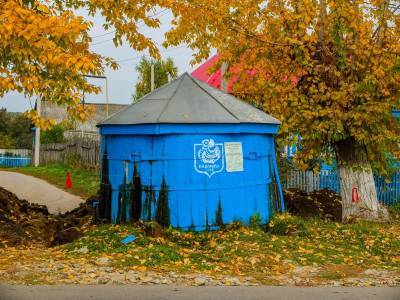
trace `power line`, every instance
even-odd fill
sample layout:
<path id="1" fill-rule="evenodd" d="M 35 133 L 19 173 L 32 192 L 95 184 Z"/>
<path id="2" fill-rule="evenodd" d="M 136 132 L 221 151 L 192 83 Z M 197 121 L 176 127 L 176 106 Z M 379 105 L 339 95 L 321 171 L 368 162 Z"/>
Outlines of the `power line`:
<path id="1" fill-rule="evenodd" d="M 164 9 L 156 13 L 151 16 L 149 17 L 151 18 L 155 18 L 153 17 L 159 16 L 160 18 L 169 13 L 169 11 L 168 9 Z M 104 33 L 104 34 L 97 35 L 90 38 L 94 39 L 105 36 L 112 34 L 116 32 L 116 30 L 112 30 L 112 31 Z M 103 43 L 104 42 L 113 40 L 114 39 L 111 39 L 107 40 L 99 42 L 99 43 Z M 137 24 L 144 23 L 144 21 L 142 20 Z M 91 45 L 94 45 L 99 44 L 97 43 L 93 44 Z M 142 26 L 141 26 L 137 28 L 142 28 Z M 167 13 L 164 13 L 165 12 Z M 165 14 L 162 14 L 163 13 Z M 160 15 L 161 14 L 163 15 Z"/>
<path id="2" fill-rule="evenodd" d="M 94 39 L 105 36 L 111 34 L 115 33 L 116 31 L 117 30 L 112 30 L 112 31 L 104 33 L 104 34 L 97 35 L 90 38 Z"/>
<path id="3" fill-rule="evenodd" d="M 103 44 L 113 40 L 113 38 L 111 39 L 109 39 L 97 42 L 97 43 L 90 44 L 90 46 L 93 46 Z"/>

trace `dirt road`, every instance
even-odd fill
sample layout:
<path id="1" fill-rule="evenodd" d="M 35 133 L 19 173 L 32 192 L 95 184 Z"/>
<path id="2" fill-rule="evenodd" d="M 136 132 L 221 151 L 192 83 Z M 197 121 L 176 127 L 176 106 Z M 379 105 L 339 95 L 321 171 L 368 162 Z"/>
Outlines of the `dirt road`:
<path id="1" fill-rule="evenodd" d="M 26 299 L 33 300 L 41 300 L 56 299 L 60 300 L 69 299 L 102 299 L 106 300 L 113 299 L 189 299 L 193 300 L 202 299 L 220 299 L 233 300 L 238 299 L 242 300 L 251 299 L 292 300 L 290 299 L 303 300 L 323 299 L 328 300 L 350 299 L 375 300 L 393 300 L 400 299 L 400 289 L 388 287 L 295 287 L 276 287 L 272 286 L 252 287 L 229 287 L 225 286 L 215 287 L 177 287 L 164 285 L 154 286 L 135 286 L 103 285 L 99 286 L 81 285 L 29 286 L 7 285 L 0 285 L 0 299 L 15 300 L 22 300 Z"/>
<path id="2" fill-rule="evenodd" d="M 0 171 L 0 186 L 17 195 L 21 199 L 25 199 L 32 203 L 36 203 L 47 206 L 50 213 L 63 213 L 79 206 L 79 204 L 84 200 L 79 197 L 68 193 L 54 186 L 43 180 L 30 176 L 18 173 L 5 171 Z"/>

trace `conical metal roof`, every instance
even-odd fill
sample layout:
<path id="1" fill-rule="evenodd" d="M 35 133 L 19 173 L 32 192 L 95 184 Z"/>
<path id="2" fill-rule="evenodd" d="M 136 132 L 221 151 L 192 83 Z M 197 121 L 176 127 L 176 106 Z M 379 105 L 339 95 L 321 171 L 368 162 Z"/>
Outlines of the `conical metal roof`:
<path id="1" fill-rule="evenodd" d="M 212 87 L 196 79 L 187 73 L 185 73 L 170 83 L 163 86 L 146 95 L 142 99 L 99 123 L 98 126 L 111 125 L 159 124 L 161 123 L 180 124 L 210 124 L 215 123 L 224 124 L 254 123 L 269 124 L 281 124 L 278 120 L 247 103 L 219 90 Z"/>

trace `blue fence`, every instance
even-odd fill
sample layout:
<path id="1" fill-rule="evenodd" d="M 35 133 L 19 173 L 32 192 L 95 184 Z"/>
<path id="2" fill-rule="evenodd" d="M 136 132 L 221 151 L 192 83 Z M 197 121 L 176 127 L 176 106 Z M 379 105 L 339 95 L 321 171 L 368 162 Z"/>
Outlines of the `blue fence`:
<path id="1" fill-rule="evenodd" d="M 339 178 L 338 172 L 335 169 L 331 168 L 324 168 L 318 173 L 319 181 L 318 189 L 329 189 L 339 193 L 340 189 Z"/>
<path id="2" fill-rule="evenodd" d="M 336 193 L 340 193 L 339 175 L 336 169 L 332 167 L 326 166 L 319 173 L 315 174 L 311 171 L 305 171 L 293 170 L 288 173 L 286 180 L 283 180 L 283 184 L 284 188 L 298 188 L 304 191 L 309 192 L 316 190 L 329 189 L 335 191 Z M 377 192 L 378 200 L 385 205 L 393 205 L 400 202 L 400 172 L 393 174 L 389 182 L 383 177 L 376 175 L 375 178 L 375 183 Z"/>
<path id="3" fill-rule="evenodd" d="M 29 157 L 22 157 L 4 156 L 0 156 L 0 167 L 13 167 L 11 168 L 22 167 L 27 166 L 31 164 L 31 158 Z"/>
<path id="4" fill-rule="evenodd" d="M 385 178 L 380 176 L 375 176 L 375 183 L 378 195 L 378 198 L 380 202 L 385 204 L 388 205 L 393 205 L 397 203 L 400 203 L 400 172 L 396 172 L 398 173 L 393 174 L 390 179 L 390 182 L 386 182 Z"/>

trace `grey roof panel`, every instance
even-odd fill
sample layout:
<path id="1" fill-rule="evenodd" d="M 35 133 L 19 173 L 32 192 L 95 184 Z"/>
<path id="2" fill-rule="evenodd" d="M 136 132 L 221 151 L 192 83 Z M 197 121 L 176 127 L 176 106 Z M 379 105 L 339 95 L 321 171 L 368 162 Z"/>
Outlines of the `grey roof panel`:
<path id="1" fill-rule="evenodd" d="M 206 93 L 200 92 L 196 83 L 189 77 L 184 77 L 178 89 L 169 102 L 166 108 L 159 119 L 159 123 L 239 123 L 239 120 L 232 115 L 222 106 L 215 102 L 215 100 Z"/>
<path id="2" fill-rule="evenodd" d="M 99 126 L 108 125 L 158 124 L 163 123 L 189 124 L 198 123 L 224 123 L 228 124 L 245 123 L 280 124 L 278 120 L 268 115 L 262 111 L 230 95 L 212 87 L 194 78 L 187 73 L 184 74 L 170 83 L 159 88 L 143 97 L 140 101 L 115 114 L 97 125 Z"/>
<path id="3" fill-rule="evenodd" d="M 165 85 L 158 88 L 146 95 L 141 99 L 139 100 L 144 100 L 163 99 L 169 99 L 172 97 L 180 83 L 179 77 L 168 84 Z"/>
<path id="4" fill-rule="evenodd" d="M 167 104 L 169 100 L 156 100 L 146 101 L 142 100 L 113 115 L 99 124 L 108 124 L 121 125 L 130 124 L 141 124 L 158 123 L 157 119 Z"/>
<path id="5" fill-rule="evenodd" d="M 220 90 L 216 89 L 205 83 L 199 80 L 194 79 L 198 85 L 210 94 L 222 105 L 228 110 L 241 120 L 253 120 L 253 123 L 261 123 L 280 124 L 280 121 L 277 119 L 256 108 L 250 104 L 243 101 L 231 95 Z"/>

